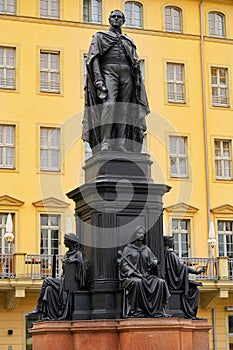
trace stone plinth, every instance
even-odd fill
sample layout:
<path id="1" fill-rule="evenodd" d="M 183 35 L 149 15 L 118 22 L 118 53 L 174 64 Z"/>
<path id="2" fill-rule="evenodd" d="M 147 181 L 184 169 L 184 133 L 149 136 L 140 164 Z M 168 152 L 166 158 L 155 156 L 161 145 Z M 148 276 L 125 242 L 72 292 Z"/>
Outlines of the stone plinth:
<path id="1" fill-rule="evenodd" d="M 171 188 L 164 184 L 155 184 L 151 178 L 151 161 L 148 154 L 116 152 L 101 152 L 88 159 L 85 163 L 85 183 L 69 192 L 67 196 L 75 202 L 76 230 L 86 256 L 92 267 L 92 275 L 90 286 L 90 299 L 88 303 L 92 308 L 86 309 L 75 308 L 72 320 L 97 319 L 118 319 L 122 317 L 122 291 L 119 284 L 118 250 L 122 250 L 125 245 L 129 243 L 133 233 L 138 225 L 144 226 L 147 231 L 146 241 L 148 245 L 158 259 L 159 263 L 157 272 L 159 277 L 164 277 L 165 269 L 163 247 L 163 197 Z"/>
<path id="2" fill-rule="evenodd" d="M 43 322 L 35 323 L 31 331 L 33 338 L 32 337 L 33 350 L 56 350 L 60 349 L 65 350 L 133 350 L 137 349 L 142 350 L 146 349 L 151 350 L 164 350 L 168 349 L 177 350 L 209 350 L 209 338 L 208 331 L 212 328 L 205 319 L 196 321 L 183 319 L 171 318 L 159 318 L 157 319 L 135 319 L 113 320 L 100 320 L 55 322 L 57 321 Z"/>

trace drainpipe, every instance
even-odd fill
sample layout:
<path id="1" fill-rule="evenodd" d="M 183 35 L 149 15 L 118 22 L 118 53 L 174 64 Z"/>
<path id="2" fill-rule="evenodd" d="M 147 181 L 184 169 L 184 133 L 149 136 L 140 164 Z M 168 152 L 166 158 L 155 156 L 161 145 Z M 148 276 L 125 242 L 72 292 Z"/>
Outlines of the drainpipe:
<path id="1" fill-rule="evenodd" d="M 205 76 L 204 47 L 204 37 L 203 14 L 203 0 L 200 0 L 199 6 L 200 22 L 200 45 L 201 67 L 201 71 L 202 91 L 202 95 L 203 117 L 204 138 L 205 156 L 205 173 L 206 191 L 207 203 L 207 207 L 208 239 L 213 238 L 211 237 L 210 222 L 210 199 L 209 176 L 209 161 L 208 152 L 207 131 L 207 127 L 206 104 L 205 81 Z M 211 308 L 212 313 L 213 335 L 213 349 L 216 350 L 216 312 L 215 308 Z M 212 252 L 210 247 L 209 253 L 212 258 Z"/>
<path id="2" fill-rule="evenodd" d="M 213 349 L 216 350 L 217 350 L 216 343 L 216 310 L 217 309 L 213 308 L 210 310 L 212 311 L 212 315 L 213 329 Z"/>
<path id="3" fill-rule="evenodd" d="M 201 35 L 200 44 L 201 65 L 201 69 L 202 91 L 202 95 L 203 117 L 204 138 L 205 158 L 205 177 L 206 187 L 207 207 L 207 211 L 208 233 L 208 238 L 210 238 L 210 198 L 209 179 L 209 161 L 208 152 L 207 131 L 207 126 L 206 107 L 206 103 L 205 82 L 205 77 L 204 72 L 205 74 L 204 52 L 204 38 L 203 17 L 203 9 L 202 5 L 204 0 L 200 0 L 200 31 Z"/>

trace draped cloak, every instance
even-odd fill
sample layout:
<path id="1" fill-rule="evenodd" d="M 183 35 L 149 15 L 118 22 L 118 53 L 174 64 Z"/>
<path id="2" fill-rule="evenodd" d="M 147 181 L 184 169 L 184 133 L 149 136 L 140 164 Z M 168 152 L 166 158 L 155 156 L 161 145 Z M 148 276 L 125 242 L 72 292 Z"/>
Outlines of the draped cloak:
<path id="1" fill-rule="evenodd" d="M 82 139 L 90 143 L 91 149 L 101 143 L 101 117 L 103 100 L 98 97 L 95 85 L 95 81 L 93 69 L 93 62 L 94 58 L 99 57 L 99 64 L 101 64 L 101 59 L 104 55 L 117 41 L 117 35 L 113 32 L 110 31 L 106 32 L 97 32 L 94 36 L 91 43 L 86 62 L 87 72 L 85 91 L 85 107 L 83 123 Z M 131 104 L 127 123 L 126 138 L 138 142 L 142 143 L 143 134 L 146 129 L 146 125 L 145 116 L 150 112 L 144 84 L 141 77 L 141 72 L 138 66 L 135 65 L 135 58 L 138 58 L 136 51 L 136 47 L 132 39 L 125 34 L 121 34 L 120 38 L 131 68 L 134 83 L 133 86 Z"/>
<path id="2" fill-rule="evenodd" d="M 63 274 L 60 278 L 56 278 L 48 277 L 44 280 L 41 291 L 39 299 L 38 298 L 37 308 L 41 313 L 49 319 L 56 320 L 71 319 L 72 308 L 72 296 L 71 291 L 64 290 L 64 281 L 65 275 Z M 76 264 L 76 273 L 74 277 L 78 282 L 79 289 L 84 288 L 88 282 L 89 274 L 90 273 L 89 268 L 88 262 L 85 257 L 81 250 L 75 250 L 66 252 L 63 259 L 63 265 L 67 264 L 67 260 L 69 260 L 69 264 Z"/>
<path id="3" fill-rule="evenodd" d="M 120 277 L 121 285 L 125 290 L 125 297 L 123 311 L 125 317 L 161 317 L 165 316 L 164 308 L 170 294 L 165 281 L 154 275 L 153 273 L 155 257 L 149 247 L 145 245 L 139 247 L 133 243 L 126 245 L 123 251 L 120 263 Z M 136 277 L 135 272 L 141 274 L 142 278 Z"/>
<path id="4" fill-rule="evenodd" d="M 183 293 L 181 296 L 181 307 L 184 314 L 186 318 L 195 318 L 197 313 L 199 297 L 200 292 L 197 286 L 202 284 L 194 281 L 190 281 L 188 277 L 189 273 L 196 272 L 190 268 L 186 265 L 181 262 L 179 258 L 174 252 L 170 250 L 165 248 L 165 279 L 167 283 L 170 292 L 178 291 L 182 291 Z"/>

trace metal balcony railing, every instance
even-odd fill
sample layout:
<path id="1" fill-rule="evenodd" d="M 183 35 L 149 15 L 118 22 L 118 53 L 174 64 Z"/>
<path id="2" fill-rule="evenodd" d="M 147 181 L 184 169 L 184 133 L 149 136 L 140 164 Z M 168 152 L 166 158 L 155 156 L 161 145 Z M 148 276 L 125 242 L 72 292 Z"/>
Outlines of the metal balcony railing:
<path id="1" fill-rule="evenodd" d="M 56 261 L 54 276 L 59 277 L 62 272 L 62 263 L 63 255 L 49 255 L 29 254 L 27 255 L 21 255 L 23 260 L 22 263 L 24 266 L 24 270 L 19 273 L 20 276 L 24 276 L 24 278 L 35 279 L 41 279 L 53 276 L 53 266 Z M 196 270 L 204 266 L 206 267 L 206 272 L 199 275 L 189 275 L 189 277 L 198 280 L 219 280 L 219 258 L 180 258 L 182 262 Z M 12 278 L 17 277 L 17 266 L 14 266 L 15 262 L 15 258 L 14 254 L 4 254 L 0 256 L 0 279 L 7 278 Z M 233 280 L 233 258 L 229 258 L 226 263 L 228 267 L 229 280 Z"/>
<path id="2" fill-rule="evenodd" d="M 25 259 L 26 271 L 26 276 L 32 279 L 40 279 L 48 277 L 51 277 L 53 274 L 53 265 L 56 264 L 55 273 L 55 277 L 57 278 L 61 275 L 62 271 L 62 263 L 63 255 L 42 255 L 28 254 Z"/>
<path id="3" fill-rule="evenodd" d="M 0 255 L 0 277 L 1 279 L 6 278 L 14 278 L 14 261 L 13 254 L 2 254 L 4 255 Z"/>
<path id="4" fill-rule="evenodd" d="M 192 279 L 203 280 L 217 280 L 218 278 L 218 259 L 216 258 L 180 258 L 181 261 L 188 266 L 196 270 L 201 269 L 199 268 L 204 267 L 206 268 L 206 272 L 198 275 L 193 274 L 189 274 Z"/>
<path id="5" fill-rule="evenodd" d="M 229 278 L 231 280 L 233 280 L 233 258 L 229 258 L 228 263 Z"/>

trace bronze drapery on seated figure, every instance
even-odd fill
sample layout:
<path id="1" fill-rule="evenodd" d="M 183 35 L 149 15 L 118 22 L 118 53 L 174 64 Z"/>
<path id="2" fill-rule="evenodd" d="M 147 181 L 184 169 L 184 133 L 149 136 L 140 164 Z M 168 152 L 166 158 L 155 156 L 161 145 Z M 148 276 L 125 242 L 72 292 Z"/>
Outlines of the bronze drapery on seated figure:
<path id="1" fill-rule="evenodd" d="M 44 280 L 36 307 L 30 314 L 42 313 L 44 319 L 57 320 L 71 319 L 72 313 L 72 290 L 66 288 L 66 278 L 73 280 L 73 284 L 77 290 L 81 290 L 87 288 L 90 275 L 90 266 L 85 257 L 84 253 L 80 248 L 78 237 L 72 233 L 67 233 L 64 237 L 64 243 L 68 250 L 65 254 L 62 263 L 63 273 L 60 278 L 48 277 Z M 72 271 L 76 274 L 67 276 L 68 271 L 67 267 L 72 266 Z"/>
<path id="2" fill-rule="evenodd" d="M 120 10 L 115 10 L 110 13 L 109 19 L 110 29 L 108 32 L 97 32 L 94 36 L 91 43 L 86 62 L 87 70 L 87 76 L 85 90 L 85 107 L 82 138 L 89 143 L 93 153 L 100 151 L 116 150 L 127 152 L 140 152 L 146 128 L 145 116 L 149 113 L 149 108 L 144 85 L 141 74 L 140 61 L 136 51 L 136 47 L 132 39 L 122 32 L 121 27 L 125 21 L 125 16 Z"/>
<path id="3" fill-rule="evenodd" d="M 197 275 L 202 273 L 206 271 L 205 267 L 200 268 L 198 271 L 188 266 L 181 262 L 179 258 L 172 249 L 174 244 L 174 240 L 172 236 L 165 236 L 164 239 L 165 270 L 165 279 L 169 288 L 170 292 L 182 291 L 181 298 L 181 309 L 185 317 L 189 319 L 197 319 L 198 304 L 200 292 L 198 287 L 203 284 L 193 281 L 189 280 L 189 273 Z"/>
<path id="4" fill-rule="evenodd" d="M 168 317 L 165 312 L 165 305 L 170 294 L 165 281 L 154 274 L 154 271 L 158 262 L 151 250 L 145 243 L 145 227 L 139 226 L 135 230 L 131 243 L 124 248 L 119 261 L 119 271 L 121 287 L 124 288 L 124 294 L 123 317 Z"/>

